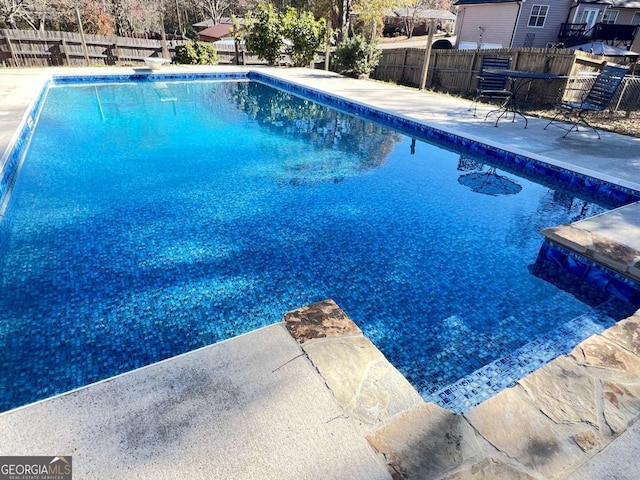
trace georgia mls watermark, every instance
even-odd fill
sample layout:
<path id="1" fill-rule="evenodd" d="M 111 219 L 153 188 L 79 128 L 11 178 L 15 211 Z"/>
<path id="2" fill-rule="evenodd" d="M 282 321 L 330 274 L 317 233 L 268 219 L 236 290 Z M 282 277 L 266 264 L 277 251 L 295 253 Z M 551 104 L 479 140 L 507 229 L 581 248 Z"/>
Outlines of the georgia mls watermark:
<path id="1" fill-rule="evenodd" d="M 72 480 L 72 456 L 0 456 L 0 480 Z"/>

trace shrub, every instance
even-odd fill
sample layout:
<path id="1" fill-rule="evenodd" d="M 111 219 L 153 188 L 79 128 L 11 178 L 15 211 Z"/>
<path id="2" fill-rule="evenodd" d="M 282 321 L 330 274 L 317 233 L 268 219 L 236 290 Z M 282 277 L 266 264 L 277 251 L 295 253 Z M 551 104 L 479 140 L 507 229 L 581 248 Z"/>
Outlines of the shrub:
<path id="1" fill-rule="evenodd" d="M 272 4 L 259 4 L 257 13 L 250 12 L 245 19 L 247 31 L 245 38 L 246 45 L 249 51 L 253 52 L 261 59 L 265 60 L 271 65 L 275 65 L 279 60 L 284 48 L 282 18 L 275 10 Z"/>
<path id="2" fill-rule="evenodd" d="M 184 64 L 214 65 L 218 63 L 218 58 L 217 51 L 214 46 L 208 43 L 199 41 L 194 41 L 176 46 L 175 50 L 175 54 L 173 58 L 173 63 Z"/>
<path id="3" fill-rule="evenodd" d="M 316 53 L 324 42 L 326 34 L 326 23 L 324 19 L 316 20 L 311 12 L 305 11 L 298 14 L 294 8 L 288 7 L 283 19 L 284 28 L 283 31 L 285 37 L 291 41 L 291 45 L 286 50 L 289 55 L 294 66 L 308 66 L 314 60 Z"/>
<path id="4" fill-rule="evenodd" d="M 368 75 L 377 65 L 382 52 L 376 45 L 370 45 L 362 35 L 357 35 L 344 40 L 337 46 L 333 59 L 333 67 L 337 72 L 347 76 L 358 77 L 362 75 Z"/>
<path id="5" fill-rule="evenodd" d="M 288 7 L 284 14 L 278 13 L 271 4 L 259 4 L 256 12 L 250 12 L 245 19 L 247 31 L 245 38 L 247 48 L 261 59 L 266 60 L 271 66 L 279 63 L 281 55 L 285 52 L 289 55 L 294 66 L 308 66 L 314 58 L 317 51 L 323 43 L 326 33 L 326 23 L 324 19 L 316 21 L 312 13 L 308 11 L 297 12 L 294 8 Z"/>
<path id="6" fill-rule="evenodd" d="M 187 39 L 194 41 L 198 41 L 199 37 L 199 36 L 197 32 L 194 28 L 189 25 L 188 25 L 185 30 L 184 35 Z"/>

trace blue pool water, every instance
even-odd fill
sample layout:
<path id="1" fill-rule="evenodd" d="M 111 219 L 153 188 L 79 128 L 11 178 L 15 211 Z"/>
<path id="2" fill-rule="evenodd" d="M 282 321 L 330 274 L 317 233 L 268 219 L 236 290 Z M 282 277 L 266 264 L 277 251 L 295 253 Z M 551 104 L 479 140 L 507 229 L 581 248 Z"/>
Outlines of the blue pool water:
<path id="1" fill-rule="evenodd" d="M 487 179 L 495 186 L 485 193 L 474 191 L 463 176 L 490 171 L 482 160 L 438 147 L 256 82 L 203 81 L 51 87 L 29 149 L 0 226 L 0 366 L 0 411 L 22 405 L 279 321 L 285 312 L 329 297 L 335 300 L 425 397 L 562 326 L 565 322 L 593 311 L 593 307 L 530 272 L 542 244 L 540 229 L 604 212 L 601 206 L 499 170 Z M 624 306 L 608 302 L 608 315 L 621 317 L 627 313 Z"/>

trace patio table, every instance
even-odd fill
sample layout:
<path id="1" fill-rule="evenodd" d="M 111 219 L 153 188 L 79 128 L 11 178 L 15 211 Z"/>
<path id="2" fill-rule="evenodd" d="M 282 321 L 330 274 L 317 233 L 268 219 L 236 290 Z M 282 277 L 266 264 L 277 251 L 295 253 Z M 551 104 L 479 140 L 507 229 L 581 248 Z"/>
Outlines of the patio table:
<path id="1" fill-rule="evenodd" d="M 508 99 L 498 108 L 491 111 L 486 114 L 485 119 L 495 113 L 499 113 L 494 126 L 497 127 L 498 123 L 501 118 L 506 118 L 510 112 L 513 114 L 513 123 L 517 115 L 521 116 L 525 121 L 525 129 L 528 125 L 528 118 L 519 110 L 517 100 L 518 93 L 526 86 L 530 86 L 533 81 L 540 80 L 548 81 L 561 78 L 561 76 L 549 73 L 536 72 L 506 69 L 486 69 L 485 73 L 507 77 L 508 89 L 511 93 Z"/>

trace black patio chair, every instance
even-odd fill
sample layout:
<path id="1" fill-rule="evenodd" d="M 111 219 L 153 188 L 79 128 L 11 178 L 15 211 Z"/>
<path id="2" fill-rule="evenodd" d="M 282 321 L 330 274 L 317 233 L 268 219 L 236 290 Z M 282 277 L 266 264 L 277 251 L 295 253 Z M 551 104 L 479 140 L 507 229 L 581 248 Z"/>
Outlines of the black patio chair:
<path id="1" fill-rule="evenodd" d="M 486 69 L 509 69 L 511 61 L 509 58 L 504 58 L 482 57 L 480 72 L 478 76 L 478 83 L 475 97 L 469 109 L 473 108 L 474 116 L 476 116 L 477 106 L 478 101 L 482 98 L 503 100 L 503 104 L 509 100 L 512 94 L 507 88 L 507 77 L 502 75 L 487 73 Z"/>
<path id="2" fill-rule="evenodd" d="M 563 101 L 555 106 L 558 111 L 544 129 L 553 124 L 557 127 L 567 130 L 563 137 L 564 139 L 569 133 L 579 131 L 579 125 L 581 124 L 593 130 L 600 140 L 600 135 L 596 128 L 594 127 L 586 120 L 585 115 L 591 112 L 598 112 L 603 111 L 608 107 L 623 79 L 628 72 L 630 68 L 614 65 L 605 65 L 596 78 L 590 89 L 586 92 L 581 101 L 576 102 L 570 101 Z M 565 121 L 568 121 L 571 125 L 567 128 Z M 561 122 L 557 118 L 562 115 L 563 119 Z"/>

